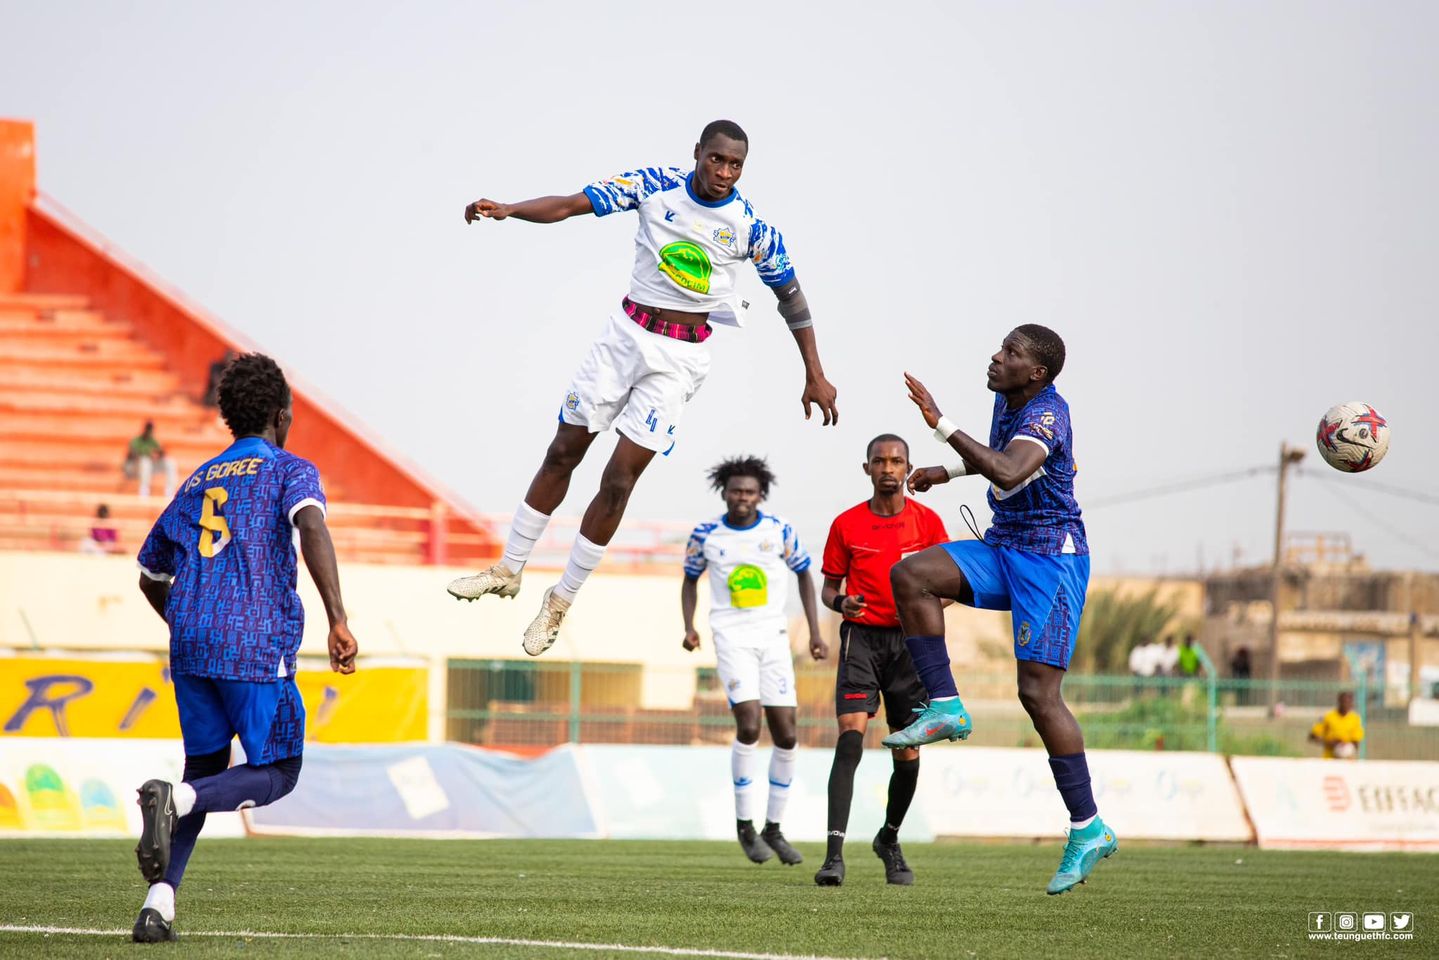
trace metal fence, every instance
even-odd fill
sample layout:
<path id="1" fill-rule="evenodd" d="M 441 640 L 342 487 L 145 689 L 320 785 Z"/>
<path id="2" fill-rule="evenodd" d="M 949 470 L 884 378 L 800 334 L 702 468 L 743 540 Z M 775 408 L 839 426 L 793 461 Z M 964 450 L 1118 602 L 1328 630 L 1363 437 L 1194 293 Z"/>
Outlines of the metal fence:
<path id="1" fill-rule="evenodd" d="M 448 674 L 447 739 L 519 750 L 539 750 L 564 743 L 725 744 L 733 737 L 728 701 L 713 669 L 550 661 L 450 660 Z M 1307 740 L 1309 730 L 1345 689 L 1351 691 L 1367 732 L 1360 755 L 1378 759 L 1439 759 L 1439 728 L 1409 726 L 1404 706 L 1358 684 L 1283 680 L 1276 689 L 1279 710 L 1269 710 L 1269 682 L 1212 678 L 1143 678 L 1072 673 L 1064 682 L 1064 696 L 1083 727 L 1090 749 L 1192 750 L 1254 755 L 1317 756 L 1320 748 Z M 1017 699 L 1014 674 L 958 676 L 960 690 L 976 724 L 972 743 L 990 746 L 1041 746 Z M 830 748 L 834 741 L 834 667 L 803 662 L 795 668 L 800 744 Z M 865 745 L 877 747 L 886 730 L 882 718 L 871 725 Z"/>

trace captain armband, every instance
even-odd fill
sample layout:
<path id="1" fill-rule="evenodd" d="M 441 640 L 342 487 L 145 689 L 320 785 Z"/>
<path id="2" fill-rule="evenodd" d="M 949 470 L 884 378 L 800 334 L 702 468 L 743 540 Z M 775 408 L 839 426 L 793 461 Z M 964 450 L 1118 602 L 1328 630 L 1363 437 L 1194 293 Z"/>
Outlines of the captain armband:
<path id="1" fill-rule="evenodd" d="M 967 475 L 968 471 L 966 466 L 962 460 L 958 465 L 944 467 L 950 480 Z"/>
<path id="2" fill-rule="evenodd" d="M 797 282 L 779 290 L 778 312 L 784 320 L 789 330 L 794 331 L 814 326 L 812 315 L 805 296 Z"/>

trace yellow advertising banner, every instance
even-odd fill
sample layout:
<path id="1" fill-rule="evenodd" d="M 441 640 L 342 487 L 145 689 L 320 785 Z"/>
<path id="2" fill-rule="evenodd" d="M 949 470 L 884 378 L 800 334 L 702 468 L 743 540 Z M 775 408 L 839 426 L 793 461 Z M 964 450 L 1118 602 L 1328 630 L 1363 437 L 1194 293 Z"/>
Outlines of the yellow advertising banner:
<path id="1" fill-rule="evenodd" d="M 64 659 L 44 657 L 0 657 L 0 736 L 99 738 L 178 739 L 181 731 L 167 663 L 158 659 Z M 363 666 L 354 675 L 340 676 L 325 668 L 307 669 L 303 660 L 295 678 L 306 707 L 306 739 L 329 743 L 375 743 L 424 740 L 427 734 L 428 676 L 425 666 Z"/>

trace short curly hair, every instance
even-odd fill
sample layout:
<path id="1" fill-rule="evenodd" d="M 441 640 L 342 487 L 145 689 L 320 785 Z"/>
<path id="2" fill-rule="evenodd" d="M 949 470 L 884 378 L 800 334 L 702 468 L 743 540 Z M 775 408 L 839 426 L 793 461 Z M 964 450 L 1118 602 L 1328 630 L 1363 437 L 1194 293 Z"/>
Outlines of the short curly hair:
<path id="1" fill-rule="evenodd" d="M 1065 363 L 1066 353 L 1064 342 L 1053 330 L 1038 324 L 1024 324 L 1015 328 L 1013 332 L 1023 338 L 1029 346 L 1031 355 L 1042 365 L 1046 367 L 1047 381 L 1052 383 L 1060 373 Z"/>
<path id="2" fill-rule="evenodd" d="M 220 413 L 235 438 L 262 433 L 272 420 L 277 412 L 288 407 L 292 400 L 291 390 L 278 364 L 270 357 L 257 353 L 246 353 L 231 360 L 222 373 L 218 388 L 218 397 Z"/>
<path id="3" fill-rule="evenodd" d="M 709 471 L 708 476 L 712 488 L 722 494 L 732 477 L 751 477 L 758 481 L 762 500 L 768 497 L 771 485 L 778 481 L 764 458 L 752 456 L 743 456 L 723 460 Z"/>

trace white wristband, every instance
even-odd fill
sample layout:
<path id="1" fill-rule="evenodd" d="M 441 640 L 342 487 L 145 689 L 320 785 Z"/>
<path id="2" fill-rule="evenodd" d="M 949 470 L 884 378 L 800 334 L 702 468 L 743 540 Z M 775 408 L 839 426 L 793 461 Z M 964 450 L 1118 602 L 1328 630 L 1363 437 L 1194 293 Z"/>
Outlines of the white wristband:
<path id="1" fill-rule="evenodd" d="M 956 425 L 945 416 L 941 416 L 938 421 L 934 433 L 935 438 L 942 443 L 947 443 L 950 437 L 960 429 Z"/>
<path id="2" fill-rule="evenodd" d="M 967 475 L 967 469 L 962 460 L 960 463 L 954 466 L 944 467 L 950 480 Z"/>

